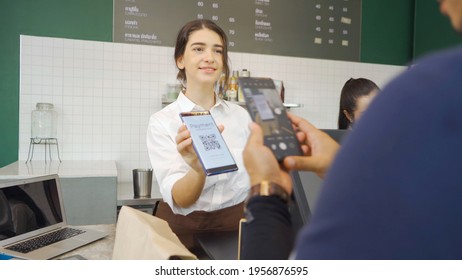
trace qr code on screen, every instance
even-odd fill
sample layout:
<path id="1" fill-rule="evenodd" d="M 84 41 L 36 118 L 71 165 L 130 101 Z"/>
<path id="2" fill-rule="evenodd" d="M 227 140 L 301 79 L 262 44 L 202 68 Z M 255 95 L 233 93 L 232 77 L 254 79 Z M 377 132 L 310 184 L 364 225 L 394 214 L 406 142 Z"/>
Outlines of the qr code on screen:
<path id="1" fill-rule="evenodd" d="M 205 135 L 199 135 L 201 141 L 204 146 L 205 150 L 208 151 L 217 149 L 221 149 L 220 143 L 217 141 L 216 136 L 215 134 L 209 134 Z"/>

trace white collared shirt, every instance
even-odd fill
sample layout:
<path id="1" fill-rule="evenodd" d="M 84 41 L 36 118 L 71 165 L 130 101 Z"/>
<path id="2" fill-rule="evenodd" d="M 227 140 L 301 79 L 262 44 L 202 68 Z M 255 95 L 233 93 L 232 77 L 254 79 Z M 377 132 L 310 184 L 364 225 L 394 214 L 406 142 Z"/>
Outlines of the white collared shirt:
<path id="1" fill-rule="evenodd" d="M 182 123 L 178 113 L 204 109 L 191 101 L 181 92 L 177 100 L 151 116 L 147 132 L 147 146 L 150 159 L 164 201 L 169 204 L 174 213 L 186 215 L 194 211 L 212 211 L 236 205 L 244 200 L 247 196 L 250 186 L 249 178 L 243 163 L 242 153 L 250 132 L 249 125 L 251 121 L 249 114 L 245 109 L 238 105 L 221 100 L 217 97 L 217 103 L 209 110 L 217 125 L 224 125 L 223 137 L 238 166 L 238 171 L 206 177 L 205 184 L 200 197 L 194 204 L 187 208 L 178 207 L 173 201 L 172 194 L 172 188 L 175 182 L 184 176 L 191 168 L 183 159 L 177 149 L 175 138 Z"/>

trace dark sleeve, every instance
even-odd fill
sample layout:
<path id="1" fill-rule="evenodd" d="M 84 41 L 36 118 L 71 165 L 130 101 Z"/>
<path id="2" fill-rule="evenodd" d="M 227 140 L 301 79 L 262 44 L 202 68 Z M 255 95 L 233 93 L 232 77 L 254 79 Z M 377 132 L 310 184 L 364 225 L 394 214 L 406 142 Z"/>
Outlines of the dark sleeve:
<path id="1" fill-rule="evenodd" d="M 241 238 L 240 259 L 244 260 L 281 259 L 288 259 L 293 247 L 294 241 L 294 233 L 287 205 L 280 198 L 273 196 L 258 196 L 250 199 L 247 205 L 246 216 L 248 222 L 242 223 L 241 234 Z"/>

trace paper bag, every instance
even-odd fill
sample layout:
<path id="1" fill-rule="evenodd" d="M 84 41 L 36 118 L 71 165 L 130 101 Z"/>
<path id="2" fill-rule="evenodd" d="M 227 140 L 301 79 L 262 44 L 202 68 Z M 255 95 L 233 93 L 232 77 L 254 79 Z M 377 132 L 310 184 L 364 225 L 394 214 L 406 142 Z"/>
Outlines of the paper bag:
<path id="1" fill-rule="evenodd" d="M 123 206 L 119 214 L 117 223 L 115 240 L 112 259 L 137 260 L 165 260 L 173 258 L 180 259 L 197 259 L 197 257 L 193 254 L 184 246 L 173 232 L 166 221 L 133 208 L 127 206 Z"/>

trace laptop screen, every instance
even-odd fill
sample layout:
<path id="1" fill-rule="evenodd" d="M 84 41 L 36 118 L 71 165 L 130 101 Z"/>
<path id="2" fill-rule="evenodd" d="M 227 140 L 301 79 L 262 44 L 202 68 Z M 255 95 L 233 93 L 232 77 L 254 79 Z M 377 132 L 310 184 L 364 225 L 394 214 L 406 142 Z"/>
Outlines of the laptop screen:
<path id="1" fill-rule="evenodd" d="M 0 188 L 0 241 L 56 224 L 63 222 L 63 214 L 61 210 L 56 179 L 48 179 L 40 181 L 26 183 Z"/>

